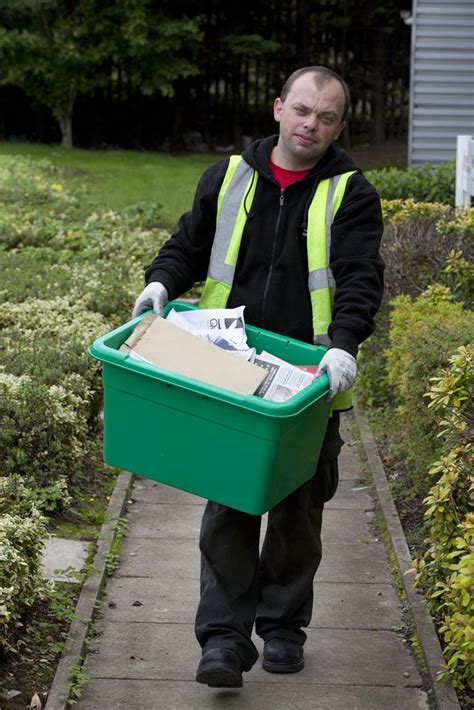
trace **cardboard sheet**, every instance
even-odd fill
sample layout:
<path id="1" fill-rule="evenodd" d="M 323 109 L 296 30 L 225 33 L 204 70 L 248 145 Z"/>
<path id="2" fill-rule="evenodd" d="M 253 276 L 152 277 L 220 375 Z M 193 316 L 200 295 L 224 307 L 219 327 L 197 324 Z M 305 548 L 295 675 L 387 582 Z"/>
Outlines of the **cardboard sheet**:
<path id="1" fill-rule="evenodd" d="M 233 354 L 214 345 L 206 342 L 159 317 L 150 314 L 145 316 L 136 329 L 119 349 L 124 352 L 134 352 L 147 361 L 166 370 L 244 395 L 253 394 L 266 376 L 265 370 L 238 357 Z"/>

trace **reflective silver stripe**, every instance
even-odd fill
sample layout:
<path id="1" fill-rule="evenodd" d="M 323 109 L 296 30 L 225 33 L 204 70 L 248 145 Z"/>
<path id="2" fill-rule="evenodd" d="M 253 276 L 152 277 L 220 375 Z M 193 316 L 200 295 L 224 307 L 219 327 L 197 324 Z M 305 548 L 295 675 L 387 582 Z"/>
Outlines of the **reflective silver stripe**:
<path id="1" fill-rule="evenodd" d="M 327 254 L 326 263 L 329 269 L 330 258 L 331 238 L 332 214 L 334 194 L 341 176 L 337 175 L 329 178 L 329 186 L 327 194 L 325 222 L 326 230 L 326 256 Z"/>
<path id="2" fill-rule="evenodd" d="M 314 291 L 318 289 L 328 288 L 334 286 L 335 282 L 331 271 L 328 266 L 320 269 L 315 270 L 309 273 L 308 284 L 310 292 Z"/>
<path id="3" fill-rule="evenodd" d="M 236 266 L 231 266 L 225 263 L 226 258 L 240 206 L 245 194 L 253 169 L 242 159 L 237 166 L 223 197 L 215 234 L 208 272 L 208 277 L 232 286 Z"/>

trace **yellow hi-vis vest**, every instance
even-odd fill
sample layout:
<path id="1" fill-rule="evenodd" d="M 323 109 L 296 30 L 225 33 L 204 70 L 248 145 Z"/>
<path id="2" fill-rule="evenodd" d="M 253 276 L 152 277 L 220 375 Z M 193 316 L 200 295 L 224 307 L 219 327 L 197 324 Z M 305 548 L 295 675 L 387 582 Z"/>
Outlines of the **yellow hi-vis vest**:
<path id="1" fill-rule="evenodd" d="M 225 308 L 231 291 L 242 236 L 247 216 L 243 202 L 249 209 L 254 199 L 259 174 L 238 154 L 230 157 L 228 168 L 218 196 L 216 229 L 207 277 L 199 305 L 204 308 Z M 319 345 L 329 346 L 328 328 L 332 318 L 335 283 L 329 264 L 331 239 L 331 225 L 343 199 L 348 180 L 357 171 L 351 171 L 320 181 L 308 210 L 307 247 L 309 272 L 308 285 L 311 299 L 314 342 Z M 333 410 L 344 410 L 352 407 L 352 394 L 350 390 L 336 396 L 333 402 Z"/>

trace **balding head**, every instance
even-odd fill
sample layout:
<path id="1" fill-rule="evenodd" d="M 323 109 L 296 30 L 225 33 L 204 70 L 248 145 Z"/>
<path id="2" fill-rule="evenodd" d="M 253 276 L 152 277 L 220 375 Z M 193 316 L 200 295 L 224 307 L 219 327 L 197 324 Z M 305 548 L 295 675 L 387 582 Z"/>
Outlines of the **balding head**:
<path id="1" fill-rule="evenodd" d="M 298 69 L 290 75 L 283 86 L 280 95 L 280 99 L 283 103 L 288 95 L 295 81 L 302 76 L 309 73 L 313 75 L 315 85 L 320 89 L 330 82 L 336 80 L 339 84 L 342 90 L 344 97 L 344 103 L 343 114 L 340 121 L 346 120 L 350 105 L 350 93 L 347 85 L 340 75 L 327 67 L 314 65 Z"/>

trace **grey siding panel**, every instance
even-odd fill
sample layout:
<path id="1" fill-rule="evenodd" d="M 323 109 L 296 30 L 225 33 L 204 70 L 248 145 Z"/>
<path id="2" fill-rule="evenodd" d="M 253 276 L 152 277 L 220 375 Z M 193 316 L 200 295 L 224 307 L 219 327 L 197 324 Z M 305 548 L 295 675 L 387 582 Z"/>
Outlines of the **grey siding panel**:
<path id="1" fill-rule="evenodd" d="M 431 115 L 433 111 L 433 105 L 420 107 L 418 103 L 414 110 L 414 118 L 420 118 Z M 453 117 L 453 112 L 451 108 L 447 108 L 438 104 L 436 107 L 436 116 L 441 120 L 445 120 L 446 117 L 451 120 Z M 456 115 L 458 115 L 462 112 L 458 111 L 457 110 Z M 461 106 L 468 106 L 468 104 L 464 104 Z"/>
<path id="2" fill-rule="evenodd" d="M 416 160 L 415 165 L 418 165 L 426 163 L 445 163 L 455 159 L 456 157 L 456 148 L 454 147 L 452 151 L 447 151 L 429 149 L 425 150 L 417 150 L 416 156 Z"/>
<path id="3" fill-rule="evenodd" d="M 448 18 L 439 16 L 437 17 L 430 17 L 429 20 L 423 23 L 423 27 L 427 28 L 430 27 L 442 27 L 453 28 L 457 27 L 466 28 L 466 17 L 450 17 Z M 418 15 L 419 19 L 426 20 L 423 16 L 419 16 Z"/>
<path id="4" fill-rule="evenodd" d="M 417 32 L 418 46 L 420 48 L 426 46 L 432 47 L 434 43 L 433 40 L 439 39 L 440 41 L 456 39 L 456 46 L 459 46 L 459 41 L 467 42 L 470 48 L 472 45 L 472 32 L 470 28 L 463 25 L 459 27 L 448 27 L 444 26 L 440 27 L 428 27 L 421 29 Z"/>
<path id="5" fill-rule="evenodd" d="M 433 109 L 434 111 L 434 106 L 440 107 L 437 111 L 446 106 L 451 107 L 457 107 L 455 109 L 473 107 L 468 101 L 467 97 L 461 97 L 456 95 L 452 96 L 443 94 L 441 89 L 439 94 L 431 91 L 426 94 L 419 94 L 414 112 L 415 115 L 421 108 L 425 111 Z"/>
<path id="6" fill-rule="evenodd" d="M 433 5 L 425 5 L 420 3 L 419 17 L 429 17 L 435 15 L 444 15 L 449 17 L 468 16 L 474 16 L 474 8 L 471 3 L 465 3 L 453 2 L 449 4 L 445 3 L 439 6 Z"/>
<path id="7" fill-rule="evenodd" d="M 410 164 L 445 162 L 454 158 L 456 153 L 456 139 L 458 134 L 474 134 L 474 0 L 414 0 L 413 11 L 410 102 L 409 155 Z"/>

